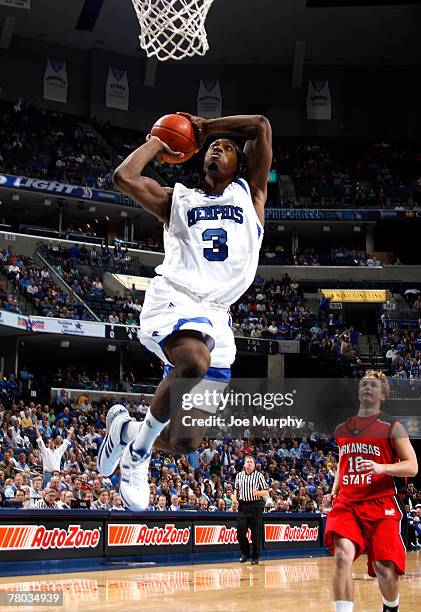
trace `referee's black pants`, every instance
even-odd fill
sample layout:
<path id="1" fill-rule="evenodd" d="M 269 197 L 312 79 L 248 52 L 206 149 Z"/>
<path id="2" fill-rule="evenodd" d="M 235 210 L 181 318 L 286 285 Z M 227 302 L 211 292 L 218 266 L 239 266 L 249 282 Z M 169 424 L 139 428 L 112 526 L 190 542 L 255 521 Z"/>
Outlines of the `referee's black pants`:
<path id="1" fill-rule="evenodd" d="M 248 528 L 251 532 L 252 544 L 252 559 L 259 559 L 261 547 L 261 536 L 262 524 L 263 504 L 259 501 L 252 501 L 250 502 L 240 501 L 239 506 L 237 522 L 237 537 L 240 546 L 241 552 L 245 557 L 250 558 L 250 547 L 247 535 Z"/>

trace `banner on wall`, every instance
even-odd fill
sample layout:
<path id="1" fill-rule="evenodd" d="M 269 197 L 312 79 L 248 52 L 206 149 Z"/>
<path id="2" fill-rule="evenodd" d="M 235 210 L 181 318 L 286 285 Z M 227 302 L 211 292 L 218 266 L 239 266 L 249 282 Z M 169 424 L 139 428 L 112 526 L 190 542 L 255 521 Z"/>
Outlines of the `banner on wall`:
<path id="1" fill-rule="evenodd" d="M 2 310 L 0 310 L 0 326 L 12 327 L 19 330 L 27 332 L 50 333 L 55 334 L 80 336 L 101 338 L 105 338 L 105 324 L 100 322 L 94 322 L 66 319 L 61 319 L 46 317 L 39 317 L 22 315 Z"/>
<path id="2" fill-rule="evenodd" d="M 310 80 L 308 85 L 307 102 L 307 120 L 331 120 L 332 116 L 332 101 L 328 81 L 318 80 Z"/>
<path id="3" fill-rule="evenodd" d="M 109 66 L 108 75 L 106 85 L 106 106 L 110 108 L 115 108 L 121 110 L 128 111 L 129 103 L 129 87 L 127 71 L 126 69 L 116 68 Z"/>
<path id="4" fill-rule="evenodd" d="M 47 59 L 44 75 L 44 80 L 43 95 L 44 99 L 65 103 L 67 102 L 68 92 L 67 63 L 62 60 Z"/>
<path id="5" fill-rule="evenodd" d="M 36 560 L 53 559 L 57 557 L 64 558 L 95 557 L 102 556 L 104 551 L 104 538 L 101 519 L 88 520 L 84 519 L 66 520 L 31 518 L 22 518 L 18 523 L 12 521 L 8 518 L 3 518 L 0 523 L 0 561 Z"/>
<path id="6" fill-rule="evenodd" d="M 197 115 L 206 118 L 216 118 L 222 116 L 222 94 L 219 80 L 201 80 L 200 83 L 197 99 Z"/>
<path id="7" fill-rule="evenodd" d="M 321 289 L 321 294 L 333 302 L 345 303 L 385 303 L 387 300 L 387 290 L 371 290 L 365 289 L 361 290 L 351 289 L 344 290 L 338 289 Z"/>
<path id="8" fill-rule="evenodd" d="M 7 7 L 25 9 L 30 9 L 30 0 L 0 0 L 0 5 L 6 6 Z"/>

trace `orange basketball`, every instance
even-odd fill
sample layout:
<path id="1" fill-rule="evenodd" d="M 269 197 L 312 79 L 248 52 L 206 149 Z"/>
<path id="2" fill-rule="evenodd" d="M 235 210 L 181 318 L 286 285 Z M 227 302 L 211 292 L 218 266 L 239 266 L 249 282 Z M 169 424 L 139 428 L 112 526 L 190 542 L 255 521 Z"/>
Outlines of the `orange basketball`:
<path id="1" fill-rule="evenodd" d="M 174 114 L 170 114 L 162 117 L 155 123 L 150 132 L 152 136 L 157 136 L 164 142 L 174 151 L 184 153 L 183 157 L 176 157 L 169 155 L 163 155 L 163 161 L 170 164 L 176 164 L 185 162 L 193 156 L 198 148 L 197 140 L 193 125 L 189 119 L 181 115 Z"/>

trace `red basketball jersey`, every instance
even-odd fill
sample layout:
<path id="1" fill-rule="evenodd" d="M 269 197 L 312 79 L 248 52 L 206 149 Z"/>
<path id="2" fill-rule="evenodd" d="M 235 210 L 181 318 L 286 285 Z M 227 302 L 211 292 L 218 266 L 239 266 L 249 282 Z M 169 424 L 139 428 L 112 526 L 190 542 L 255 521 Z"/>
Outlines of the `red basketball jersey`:
<path id="1" fill-rule="evenodd" d="M 368 417 L 355 416 L 338 426 L 334 434 L 339 446 L 340 464 L 340 483 L 338 499 L 345 501 L 365 501 L 398 494 L 405 485 L 405 479 L 392 477 L 384 474 L 378 475 L 371 475 L 358 471 L 358 464 L 361 459 L 370 460 L 380 464 L 392 464 L 399 461 L 392 436 L 392 428 L 397 421 L 380 412 L 375 415 Z"/>

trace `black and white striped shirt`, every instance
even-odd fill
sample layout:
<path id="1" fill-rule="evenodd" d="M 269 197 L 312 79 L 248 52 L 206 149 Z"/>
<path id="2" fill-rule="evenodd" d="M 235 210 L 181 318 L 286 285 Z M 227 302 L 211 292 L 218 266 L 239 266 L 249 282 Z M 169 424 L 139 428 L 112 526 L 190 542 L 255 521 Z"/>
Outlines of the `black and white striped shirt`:
<path id="1" fill-rule="evenodd" d="M 236 477 L 234 486 L 238 493 L 239 501 L 244 501 L 248 502 L 261 500 L 262 498 L 258 496 L 253 496 L 253 490 L 267 490 L 268 486 L 262 473 L 255 470 L 255 469 L 249 474 L 243 469 Z"/>

